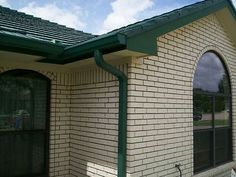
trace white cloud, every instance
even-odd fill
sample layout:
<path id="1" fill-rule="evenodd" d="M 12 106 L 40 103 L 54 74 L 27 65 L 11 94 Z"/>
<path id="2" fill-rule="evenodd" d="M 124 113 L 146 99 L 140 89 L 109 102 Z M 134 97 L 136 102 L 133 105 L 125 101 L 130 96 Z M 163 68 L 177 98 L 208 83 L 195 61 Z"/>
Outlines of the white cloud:
<path id="1" fill-rule="evenodd" d="M 46 4 L 42 6 L 38 6 L 37 4 L 33 2 L 34 3 L 29 3 L 27 6 L 21 9 L 18 10 L 37 17 L 61 24 L 66 26 L 69 27 L 82 30 L 83 29 L 85 28 L 86 24 L 82 21 L 80 19 L 80 14 L 81 16 L 80 10 L 81 10 L 79 6 L 74 7 L 76 12 L 77 13 L 73 13 L 73 10 L 62 9 L 60 8 L 55 4 Z"/>
<path id="2" fill-rule="evenodd" d="M 145 10 L 153 6 L 154 3 L 150 0 L 117 0 L 111 3 L 112 9 L 112 13 L 108 14 L 108 15 L 103 23 L 102 29 L 101 29 L 100 33 L 104 33 L 123 26 L 136 22 L 138 19 L 138 15 Z"/>
<path id="3" fill-rule="evenodd" d="M 0 5 L 6 7 L 10 7 L 10 3 L 9 5 L 8 0 L 0 0 Z"/>
<path id="4" fill-rule="evenodd" d="M 232 0 L 233 3 L 236 10 L 236 0 Z"/>

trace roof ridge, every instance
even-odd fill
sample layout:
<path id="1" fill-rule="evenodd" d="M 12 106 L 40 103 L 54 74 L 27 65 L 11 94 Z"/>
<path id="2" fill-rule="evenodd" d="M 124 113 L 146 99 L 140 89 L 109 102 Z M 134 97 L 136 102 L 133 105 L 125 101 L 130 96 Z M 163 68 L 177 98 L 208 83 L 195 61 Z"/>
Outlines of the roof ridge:
<path id="1" fill-rule="evenodd" d="M 113 33 L 118 31 L 121 32 L 124 30 L 128 29 L 133 26 L 134 29 L 135 27 L 144 23 L 146 23 L 156 20 L 159 16 L 159 18 L 162 17 L 168 16 L 173 13 L 180 11 L 184 9 L 186 9 L 190 7 L 192 7 L 196 5 L 200 5 L 198 6 L 208 3 L 212 3 L 212 4 L 216 2 L 221 2 L 226 1 L 228 0 L 201 0 L 195 3 L 186 5 L 176 9 L 174 9 L 170 11 L 162 13 L 163 14 L 156 15 L 152 17 L 141 20 L 131 24 L 126 25 L 108 32 L 101 35 L 103 35 Z"/>

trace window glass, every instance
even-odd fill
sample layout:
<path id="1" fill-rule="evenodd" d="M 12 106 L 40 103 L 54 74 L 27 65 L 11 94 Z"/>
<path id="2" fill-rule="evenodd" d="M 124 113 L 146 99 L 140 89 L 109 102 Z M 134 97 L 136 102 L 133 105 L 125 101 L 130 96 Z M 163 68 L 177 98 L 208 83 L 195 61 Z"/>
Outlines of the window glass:
<path id="1" fill-rule="evenodd" d="M 217 128 L 216 133 L 215 150 L 216 164 L 218 164 L 228 161 L 226 160 L 231 160 L 231 130 L 229 129 L 218 129 Z"/>
<path id="2" fill-rule="evenodd" d="M 223 64 L 218 55 L 212 52 L 206 52 L 200 59 L 196 68 L 193 83 L 193 106 L 194 148 L 194 172 L 198 172 L 206 169 L 226 162 L 232 160 L 232 146 L 231 103 L 231 95 L 229 78 L 227 72 Z"/>
<path id="3" fill-rule="evenodd" d="M 194 135 L 194 170 L 197 171 L 211 166 L 212 164 L 212 160 L 211 162 L 212 156 L 212 150 L 211 152 L 212 146 L 211 142 L 212 136 L 212 132 L 210 131 L 201 131 L 199 132 L 195 132 Z"/>
<path id="4" fill-rule="evenodd" d="M 194 94 L 193 101 L 193 115 L 194 129 L 207 129 L 212 128 L 212 97 L 208 96 L 209 95 L 199 94 Z"/>
<path id="5" fill-rule="evenodd" d="M 220 96 L 216 96 L 215 99 L 215 114 L 214 112 L 215 118 L 215 127 L 219 127 L 228 126 L 230 125 L 230 102 L 228 97 Z"/>
<path id="6" fill-rule="evenodd" d="M 193 88 L 197 91 L 211 92 L 216 93 L 227 93 L 229 92 L 229 88 L 228 77 L 226 73 L 225 69 L 222 63 L 219 59 L 219 58 L 216 54 L 211 52 L 208 52 L 203 55 L 199 61 L 195 72 L 193 84 Z"/>

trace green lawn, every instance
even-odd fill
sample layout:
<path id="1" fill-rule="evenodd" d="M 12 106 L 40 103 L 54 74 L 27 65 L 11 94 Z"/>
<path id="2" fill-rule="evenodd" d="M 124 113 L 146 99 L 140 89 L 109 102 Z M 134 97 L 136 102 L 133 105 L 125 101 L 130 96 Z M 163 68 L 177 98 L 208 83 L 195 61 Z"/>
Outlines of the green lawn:
<path id="1" fill-rule="evenodd" d="M 213 121 L 209 120 L 201 120 L 197 121 L 194 121 L 194 126 L 207 126 L 211 125 L 211 122 Z M 229 121 L 227 120 L 215 120 L 215 126 L 222 125 L 222 126 L 227 125 L 229 125 Z"/>

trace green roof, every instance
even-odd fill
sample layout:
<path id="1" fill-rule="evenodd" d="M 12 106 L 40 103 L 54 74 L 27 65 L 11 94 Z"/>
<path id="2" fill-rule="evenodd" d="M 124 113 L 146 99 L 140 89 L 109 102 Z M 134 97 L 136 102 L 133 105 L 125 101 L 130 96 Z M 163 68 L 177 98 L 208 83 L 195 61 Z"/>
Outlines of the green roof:
<path id="1" fill-rule="evenodd" d="M 0 6 L 0 33 L 12 32 L 16 33 L 12 35 L 17 35 L 17 33 L 25 35 L 28 38 L 32 38 L 44 41 L 63 44 L 64 45 L 72 45 L 92 38 L 96 36 L 94 35 L 80 31 L 61 25 L 29 15 L 26 14 L 21 12 Z"/>
<path id="2" fill-rule="evenodd" d="M 41 62 L 46 62 L 63 64 L 91 57 L 94 55 L 94 50 L 98 49 L 104 53 L 108 53 L 125 49 L 132 51 L 143 53 L 151 55 L 156 55 L 158 48 L 156 41 L 157 37 L 181 27 L 201 18 L 218 11 L 224 8 L 228 8 L 235 20 L 236 18 L 236 12 L 231 0 L 205 0 L 179 9 L 138 22 L 112 31 L 106 34 L 98 36 L 93 35 L 79 31 L 38 18 L 6 8 L 0 7 L 0 49 L 10 50 L 19 52 L 22 51 L 26 53 L 28 49 L 30 53 L 44 53 L 45 59 L 41 60 Z M 34 49 L 30 48 L 31 45 L 27 45 L 28 41 L 23 47 L 17 45 L 18 40 L 24 38 L 34 44 Z M 37 39 L 39 43 L 47 44 L 48 47 L 42 47 L 41 44 L 37 44 Z M 9 42 L 6 38 L 10 36 L 13 39 Z M 3 17 L 2 14 L 6 14 Z"/>

